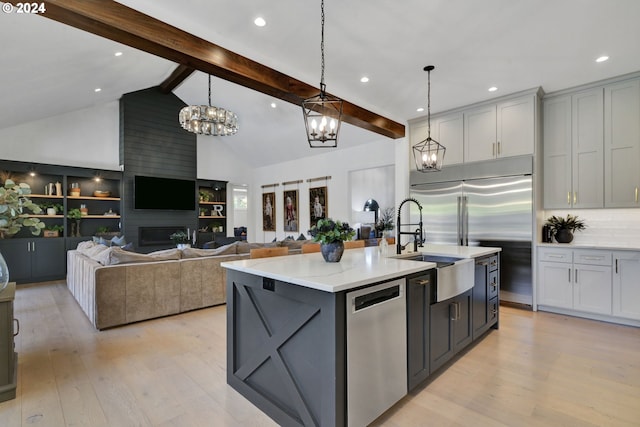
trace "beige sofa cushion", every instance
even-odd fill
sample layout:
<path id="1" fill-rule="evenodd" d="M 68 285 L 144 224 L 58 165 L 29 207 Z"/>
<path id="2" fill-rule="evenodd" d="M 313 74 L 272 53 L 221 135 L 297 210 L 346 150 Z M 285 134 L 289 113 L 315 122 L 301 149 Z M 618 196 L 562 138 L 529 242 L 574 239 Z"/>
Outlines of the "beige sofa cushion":
<path id="1" fill-rule="evenodd" d="M 119 247 L 114 247 L 113 246 L 102 251 L 92 258 L 104 266 L 131 263 L 151 262 L 156 261 L 178 260 L 181 259 L 181 251 L 176 248 L 153 252 L 148 254 L 143 254 L 127 251 Z"/>
<path id="2" fill-rule="evenodd" d="M 207 257 L 221 255 L 235 255 L 237 250 L 236 246 L 236 242 L 228 245 L 222 246 L 218 248 L 212 249 L 185 248 L 182 251 L 182 258 L 192 258 Z"/>

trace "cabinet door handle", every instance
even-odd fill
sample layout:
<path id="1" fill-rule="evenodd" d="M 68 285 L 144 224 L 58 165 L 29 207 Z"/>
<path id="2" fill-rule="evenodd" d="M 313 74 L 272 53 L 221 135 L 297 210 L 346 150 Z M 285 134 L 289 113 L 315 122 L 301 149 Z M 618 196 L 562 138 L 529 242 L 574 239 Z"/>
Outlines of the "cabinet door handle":
<path id="1" fill-rule="evenodd" d="M 484 261 L 479 261 L 475 263 L 477 264 L 475 265 L 482 266 L 488 266 L 488 262 Z"/>
<path id="2" fill-rule="evenodd" d="M 430 280 L 428 279 L 421 279 L 423 280 L 418 280 L 416 283 L 419 285 L 425 286 L 430 284 Z"/>
<path id="3" fill-rule="evenodd" d="M 594 256 L 583 256 L 582 258 L 585 260 L 602 260 L 603 258 L 604 257 Z"/>
<path id="4" fill-rule="evenodd" d="M 456 320 L 455 309 L 455 302 L 454 304 L 453 302 L 449 304 L 449 314 L 451 322 Z"/>
<path id="5" fill-rule="evenodd" d="M 568 280 L 570 284 L 572 282 L 571 277 L 571 268 L 569 268 L 568 271 Z"/>
<path id="6" fill-rule="evenodd" d="M 638 188 L 636 185 L 635 190 L 635 202 L 638 203 Z"/>
<path id="7" fill-rule="evenodd" d="M 575 205 L 577 202 L 577 192 L 574 192 L 573 199 L 573 204 Z"/>
<path id="8" fill-rule="evenodd" d="M 615 273 L 618 274 L 618 259 L 615 259 Z"/>
<path id="9" fill-rule="evenodd" d="M 13 321 L 15 322 L 16 328 L 15 326 L 15 331 L 13 335 L 14 337 L 18 335 L 20 330 L 19 321 L 17 318 L 14 318 Z"/>
<path id="10" fill-rule="evenodd" d="M 567 193 L 567 204 L 570 205 L 571 203 L 571 198 L 570 200 L 571 193 L 569 190 Z"/>
<path id="11" fill-rule="evenodd" d="M 564 255 L 550 254 L 548 254 L 547 257 L 552 258 L 564 258 Z"/>
<path id="12" fill-rule="evenodd" d="M 35 241 L 31 242 L 32 244 L 32 251 L 35 252 L 36 250 L 35 245 Z"/>
<path id="13" fill-rule="evenodd" d="M 578 269 L 575 269 L 575 275 L 574 280 L 575 278 L 575 283 L 578 283 Z"/>
<path id="14" fill-rule="evenodd" d="M 497 146 L 497 151 L 498 157 L 501 153 L 501 143 L 502 142 L 498 141 Z"/>

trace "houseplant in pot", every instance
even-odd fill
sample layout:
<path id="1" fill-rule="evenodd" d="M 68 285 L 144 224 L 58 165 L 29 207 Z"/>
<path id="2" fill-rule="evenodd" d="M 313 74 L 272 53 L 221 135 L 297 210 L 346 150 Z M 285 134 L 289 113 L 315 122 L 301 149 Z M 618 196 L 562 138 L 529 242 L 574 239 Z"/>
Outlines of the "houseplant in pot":
<path id="1" fill-rule="evenodd" d="M 67 213 L 67 218 L 72 221 L 71 224 L 71 232 L 69 237 L 81 237 L 80 230 L 80 220 L 82 216 L 80 209 L 76 208 L 72 208 Z"/>
<path id="2" fill-rule="evenodd" d="M 335 221 L 330 218 L 319 219 L 316 225 L 309 230 L 309 234 L 313 237 L 313 242 L 321 242 L 321 252 L 326 262 L 339 262 L 344 251 L 344 240 L 350 240 L 355 234 L 354 229 L 350 227 L 348 223 L 339 221 Z"/>
<path id="3" fill-rule="evenodd" d="M 28 211 L 34 214 L 40 214 L 42 211 L 40 207 L 29 199 L 28 196 L 31 192 L 30 186 L 25 183 L 21 183 L 17 184 L 10 179 L 6 179 L 4 185 L 0 187 L 0 238 L 6 238 L 11 237 L 17 233 L 25 226 L 29 227 L 33 235 L 39 235 L 45 224 L 37 218 L 29 217 Z"/>
<path id="4" fill-rule="evenodd" d="M 183 249 L 191 246 L 190 243 L 190 238 L 188 234 L 183 231 L 177 231 L 169 236 L 172 242 L 176 245 L 178 249 Z"/>
<path id="5" fill-rule="evenodd" d="M 578 219 L 578 217 L 567 213 L 566 219 L 565 217 L 552 216 L 548 218 L 545 224 L 549 228 L 552 235 L 558 243 L 570 243 L 573 239 L 573 232 L 577 230 L 582 230 L 586 228 L 583 220 Z"/>

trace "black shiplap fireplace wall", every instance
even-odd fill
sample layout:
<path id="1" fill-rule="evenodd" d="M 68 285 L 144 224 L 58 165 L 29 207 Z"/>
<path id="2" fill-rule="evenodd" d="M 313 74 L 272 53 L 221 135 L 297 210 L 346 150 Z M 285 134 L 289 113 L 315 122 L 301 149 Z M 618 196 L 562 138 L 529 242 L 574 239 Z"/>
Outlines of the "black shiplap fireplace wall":
<path id="1" fill-rule="evenodd" d="M 197 176 L 197 157 L 196 135 L 182 129 L 178 120 L 179 110 L 187 104 L 172 93 L 163 94 L 157 86 L 147 89 L 126 94 L 120 99 L 120 162 L 124 167 L 123 181 L 124 197 L 122 201 L 123 217 L 123 230 L 126 240 L 133 243 L 138 251 L 146 252 L 169 247 L 168 245 L 140 246 L 138 241 L 139 227 L 165 227 L 188 228 L 192 230 L 197 228 L 197 216 L 194 211 L 150 210 L 133 210 L 134 176 L 139 175 L 194 180 Z M 173 197 L 170 193 L 165 197 Z"/>

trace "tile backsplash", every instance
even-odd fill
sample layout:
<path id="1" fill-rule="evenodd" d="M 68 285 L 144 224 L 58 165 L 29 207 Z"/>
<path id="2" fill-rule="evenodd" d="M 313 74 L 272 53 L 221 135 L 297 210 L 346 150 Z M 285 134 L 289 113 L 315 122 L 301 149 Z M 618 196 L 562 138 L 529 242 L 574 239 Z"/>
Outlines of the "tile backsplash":
<path id="1" fill-rule="evenodd" d="M 627 246 L 640 247 L 640 209 L 583 209 L 577 210 L 545 210 L 541 218 L 546 219 L 553 215 L 565 217 L 568 213 L 575 215 L 584 220 L 587 227 L 585 230 L 575 232 L 572 244 L 585 245 L 620 246 L 623 247 Z M 538 234 L 541 235 L 541 228 L 544 222 L 538 226 Z"/>

